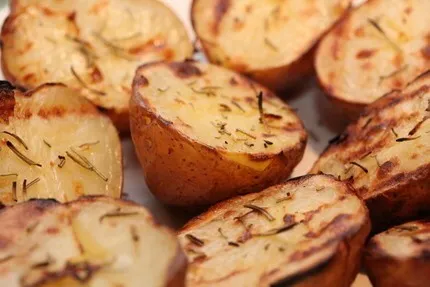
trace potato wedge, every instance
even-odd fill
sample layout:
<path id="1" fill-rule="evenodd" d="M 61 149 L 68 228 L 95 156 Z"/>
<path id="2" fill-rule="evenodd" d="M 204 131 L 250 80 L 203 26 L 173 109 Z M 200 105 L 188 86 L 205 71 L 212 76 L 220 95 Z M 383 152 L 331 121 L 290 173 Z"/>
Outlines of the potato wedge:
<path id="1" fill-rule="evenodd" d="M 128 104 L 131 93 L 131 84 L 136 68 L 143 63 L 162 60 L 182 60 L 192 55 L 193 48 L 184 26 L 171 10 L 157 0 L 77 0 L 66 0 L 62 1 L 52 0 L 35 1 L 31 0 L 13 0 L 12 5 L 12 12 L 4 23 L 2 30 L 2 69 L 7 79 L 22 88 L 33 88 L 45 82 L 61 82 L 79 91 L 108 114 L 121 132 L 129 132 Z"/>
<path id="2" fill-rule="evenodd" d="M 142 66 L 137 71 L 133 86 L 133 94 L 130 105 L 131 131 L 137 154 L 143 167 L 146 181 L 151 191 L 161 200 L 168 204 L 184 206 L 209 204 L 235 195 L 257 191 L 287 178 L 293 169 L 302 158 L 307 138 L 306 133 L 300 120 L 292 110 L 269 90 L 234 72 L 212 65 L 187 61 L 189 62 L 155 63 Z"/>
<path id="3" fill-rule="evenodd" d="M 386 226 L 390 226 L 404 219 L 413 217 L 423 211 L 429 210 L 430 200 L 430 71 L 419 77 L 402 91 L 394 91 L 371 104 L 364 112 L 357 121 L 348 126 L 345 132 L 334 140 L 321 156 L 312 169 L 310 173 L 326 173 L 351 183 L 358 193 L 366 202 L 369 208 L 372 220 L 372 225 L 378 229 Z"/>
<path id="4" fill-rule="evenodd" d="M 112 286 L 135 287 L 147 286 L 151 287 L 174 286 L 184 286 L 184 282 L 187 262 L 175 234 L 168 229 L 157 224 L 146 209 L 131 202 L 104 197 L 85 197 L 63 205 L 51 200 L 35 200 L 2 209 L 0 213 L 0 238 L 2 243 L 0 249 L 0 285 L 11 287 L 31 286 L 46 287 L 81 287 Z"/>
<path id="5" fill-rule="evenodd" d="M 46 84 L 24 94 L 14 88 L 7 82 L 1 81 L 0 89 L 0 202 L 5 205 L 13 204 L 35 198 L 53 198 L 61 202 L 73 200 L 83 195 L 91 195 L 96 194 L 120 197 L 123 177 L 121 144 L 116 130 L 110 119 L 103 115 L 86 99 L 77 95 L 75 91 L 60 84 Z"/>
<path id="6" fill-rule="evenodd" d="M 275 286 L 333 286 L 350 286 L 359 270 L 362 249 L 370 229 L 367 209 L 364 204 L 354 193 L 350 186 L 336 180 L 331 176 L 316 175 L 301 177 L 256 193 L 234 198 L 218 204 L 188 223 L 179 233 L 180 242 L 189 260 L 189 267 L 187 275 L 187 286 Z"/>
<path id="7" fill-rule="evenodd" d="M 364 254 L 364 260 L 367 272 L 371 281 L 375 287 L 425 287 L 429 285 L 430 263 L 428 259 L 430 252 L 430 222 L 428 219 L 403 224 L 390 229 L 375 236 L 370 240 Z"/>
<path id="8" fill-rule="evenodd" d="M 300 0 L 279 1 L 265 0 L 218 0 L 214 1 L 194 0 L 192 6 L 192 21 L 194 29 L 202 45 L 205 54 L 211 62 L 222 65 L 250 76 L 259 82 L 274 90 L 283 90 L 301 77 L 312 72 L 313 68 L 313 48 L 321 36 L 332 27 L 334 23 L 340 19 L 348 9 L 351 1 L 347 0 L 306 1 Z"/>
<path id="9" fill-rule="evenodd" d="M 394 2 L 390 0 L 373 0 L 367 2 L 351 13 L 332 30 L 321 42 L 316 53 L 315 65 L 319 81 L 331 100 L 351 118 L 357 117 L 364 107 L 394 89 L 402 89 L 411 81 L 419 75 L 430 68 L 430 28 L 426 21 L 430 7 L 430 2 L 426 0 L 399 0 Z"/>

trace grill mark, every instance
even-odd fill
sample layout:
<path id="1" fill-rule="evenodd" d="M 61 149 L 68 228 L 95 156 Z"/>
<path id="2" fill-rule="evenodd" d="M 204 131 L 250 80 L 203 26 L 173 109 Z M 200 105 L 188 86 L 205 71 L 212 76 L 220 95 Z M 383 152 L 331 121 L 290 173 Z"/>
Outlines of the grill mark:
<path id="1" fill-rule="evenodd" d="M 215 6 L 214 13 L 214 21 L 212 29 L 212 31 L 214 35 L 218 35 L 221 22 L 223 18 L 228 11 L 231 5 L 230 0 L 218 0 Z"/>

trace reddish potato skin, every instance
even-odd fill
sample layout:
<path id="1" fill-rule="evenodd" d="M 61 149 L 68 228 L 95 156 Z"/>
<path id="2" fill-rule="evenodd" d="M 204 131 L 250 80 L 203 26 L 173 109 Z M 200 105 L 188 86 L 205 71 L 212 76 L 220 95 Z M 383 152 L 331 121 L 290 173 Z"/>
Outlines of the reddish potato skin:
<path id="1" fill-rule="evenodd" d="M 292 148 L 274 156 L 269 166 L 263 171 L 258 171 L 226 159 L 217 150 L 193 141 L 181 134 L 172 126 L 147 109 L 139 93 L 133 95 L 130 101 L 130 128 L 137 155 L 142 166 L 145 179 L 149 188 L 154 195 L 166 204 L 180 206 L 204 206 L 236 195 L 259 191 L 267 187 L 280 182 L 288 177 L 301 159 L 306 145 L 306 139 Z"/>
<path id="2" fill-rule="evenodd" d="M 430 263 L 430 258 L 423 258 L 411 259 L 399 261 L 388 258 L 378 257 L 370 255 L 366 251 L 364 258 L 364 263 L 366 267 L 366 271 L 373 286 L 378 287 L 425 287 L 429 285 Z"/>
<path id="3" fill-rule="evenodd" d="M 371 230 L 371 224 L 367 207 L 365 207 L 366 218 L 362 225 L 358 225 L 353 229 L 344 231 L 341 237 L 342 238 L 331 258 L 324 262 L 317 262 L 313 268 L 307 271 L 288 278 L 278 279 L 276 282 L 267 280 L 261 281 L 259 286 L 267 286 L 282 287 L 286 286 L 303 287 L 334 287 L 333 282 L 338 283 L 334 286 L 343 287 L 349 287 L 354 281 L 361 267 L 362 257 L 366 241 Z M 237 202 L 244 203 L 251 199 L 259 196 L 259 192 L 247 195 L 235 197 L 218 203 L 211 207 L 205 212 L 193 218 L 180 229 L 179 234 L 190 232 L 207 222 L 212 221 L 218 214 L 222 214 L 233 207 Z M 306 175 L 291 180 L 298 186 L 313 176 L 319 175 Z M 355 194 L 354 189 L 348 184 L 348 192 Z M 271 189 L 276 189 L 277 186 L 272 186 Z M 332 180 L 337 181 L 333 177 Z"/>

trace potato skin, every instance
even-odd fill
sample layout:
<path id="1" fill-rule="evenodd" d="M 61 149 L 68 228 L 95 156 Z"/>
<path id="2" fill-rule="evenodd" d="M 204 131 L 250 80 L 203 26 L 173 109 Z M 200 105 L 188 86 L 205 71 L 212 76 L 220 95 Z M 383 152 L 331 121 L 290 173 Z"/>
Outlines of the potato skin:
<path id="1" fill-rule="evenodd" d="M 366 108 L 357 120 L 347 127 L 339 140 L 331 143 L 322 154 L 311 170 L 311 173 L 325 172 L 333 174 L 339 172 L 334 169 L 330 170 L 329 164 L 338 161 L 346 166 L 354 161 L 366 160 L 371 156 L 379 156 L 384 147 L 391 147 L 395 144 L 405 144 L 397 140 L 403 137 L 420 140 L 428 135 L 424 128 L 428 121 L 428 115 L 429 109 L 418 110 L 417 106 L 419 102 L 426 102 L 420 97 L 428 97 L 430 73 L 426 72 L 415 79 L 402 91 L 396 90 L 382 97 Z M 413 218 L 429 211 L 430 199 L 430 164 L 425 156 L 427 156 L 428 145 L 424 142 L 414 147 L 418 152 L 404 149 L 398 154 L 392 154 L 387 161 L 377 162 L 373 158 L 373 164 L 377 164 L 376 169 L 369 170 L 365 176 L 370 175 L 365 184 L 362 182 L 357 185 L 355 181 L 358 178 L 343 178 L 348 181 L 357 189 L 357 194 L 364 199 L 369 209 L 374 231 L 379 231 Z M 419 152 L 423 153 L 421 161 L 413 163 L 414 170 L 407 170 L 409 163 L 420 156 Z M 414 134 L 410 134 L 414 125 L 422 127 Z M 402 106 L 403 103 L 405 108 L 396 110 L 396 106 Z M 401 168 L 406 162 L 406 167 Z"/>
<path id="2" fill-rule="evenodd" d="M 160 200 L 168 204 L 180 206 L 205 205 L 240 194 L 254 192 L 279 182 L 287 177 L 301 159 L 305 147 L 306 140 L 289 150 L 276 155 L 268 167 L 262 172 L 257 171 L 226 159 L 216 150 L 193 141 L 176 131 L 170 124 L 148 110 L 139 95 L 134 94 L 130 101 L 130 121 L 132 137 L 139 160 L 143 168 L 144 175 L 149 188 Z"/>
<path id="3" fill-rule="evenodd" d="M 284 286 L 307 287 L 312 287 L 316 286 L 329 287 L 333 286 L 346 287 L 351 286 L 361 266 L 361 259 L 365 243 L 372 227 L 368 215 L 368 210 L 363 203 L 365 213 L 365 220 L 352 228 L 340 227 L 344 232 L 336 238 L 340 241 L 332 255 L 326 261 L 315 262 L 314 266 L 305 272 L 285 278 L 279 278 L 279 276 L 266 276 L 269 278 L 261 278 L 259 286 L 274 286 L 279 287 Z M 224 216 L 229 216 L 229 212 L 241 205 L 261 196 L 263 192 L 249 194 L 232 198 L 221 202 L 211 207 L 205 212 L 192 219 L 179 231 L 179 235 L 182 236 L 187 233 L 191 233 L 207 223 L 218 220 L 217 218 Z M 315 177 L 326 178 L 330 181 L 337 182 L 336 184 L 341 185 L 334 177 L 323 175 L 307 175 L 292 179 L 286 182 L 296 186 L 306 185 L 306 181 Z M 354 190 L 350 185 L 346 184 L 346 193 L 355 194 Z M 265 190 L 271 190 L 281 188 L 281 185 L 271 187 Z M 190 270 L 194 267 L 190 262 Z M 294 261 L 286 263 L 287 264 L 294 264 Z M 322 179 L 323 185 L 327 183 Z M 319 252 L 320 248 L 313 251 Z M 281 265 L 278 269 L 282 269 Z M 336 285 L 332 284 L 336 281 Z M 306 251 L 301 252 L 306 253 Z"/>
<path id="4" fill-rule="evenodd" d="M 312 75 L 315 72 L 314 67 L 314 57 L 317 45 L 320 39 L 326 32 L 314 36 L 305 47 L 304 46 L 295 60 L 289 63 L 275 67 L 269 67 L 265 69 L 249 69 L 245 63 L 238 62 L 236 59 L 229 59 L 221 60 L 215 55 L 212 43 L 204 40 L 204 35 L 199 35 L 195 19 L 197 2 L 202 0 L 193 0 L 191 8 L 191 21 L 193 28 L 199 38 L 204 53 L 210 62 L 218 65 L 222 65 L 228 68 L 242 73 L 274 91 L 284 91 L 289 88 L 299 80 L 306 76 Z M 222 7 L 230 7 L 230 0 L 220 0 L 218 3 L 219 7 L 214 8 L 220 11 L 214 12 L 216 13 L 224 12 Z M 345 11 L 349 11 L 350 7 L 346 7 Z M 344 18 L 342 14 L 339 19 Z M 329 27 L 326 31 L 330 31 Z"/>
<path id="5" fill-rule="evenodd" d="M 364 252 L 364 263 L 366 271 L 374 287 L 423 287 L 428 286 L 430 270 L 429 246 L 428 236 L 430 223 L 429 219 L 425 219 L 407 223 L 394 227 L 371 238 Z M 397 254 L 399 250 L 402 254 Z"/>

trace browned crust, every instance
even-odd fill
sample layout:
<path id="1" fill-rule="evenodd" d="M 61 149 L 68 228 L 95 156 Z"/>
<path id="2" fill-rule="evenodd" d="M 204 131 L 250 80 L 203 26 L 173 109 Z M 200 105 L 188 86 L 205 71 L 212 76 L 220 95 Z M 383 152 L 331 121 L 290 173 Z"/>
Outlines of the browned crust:
<path id="1" fill-rule="evenodd" d="M 7 124 L 9 123 L 9 118 L 14 115 L 15 101 L 15 95 L 14 88 L 9 82 L 1 81 L 0 84 L 0 123 Z"/>
<path id="2" fill-rule="evenodd" d="M 314 60 L 318 43 L 330 30 L 348 14 L 352 7 L 351 3 L 345 11 L 343 16 L 334 24 L 326 30 L 326 32 L 321 35 L 317 35 L 312 39 L 307 47 L 304 47 L 298 58 L 294 61 L 285 65 L 256 70 L 249 70 L 244 64 L 238 63 L 220 63 L 218 59 L 213 57 L 211 52 L 211 47 L 215 44 L 206 42 L 202 36 L 198 34 L 194 15 L 196 3 L 202 0 L 192 0 L 190 12 L 191 22 L 194 31 L 201 44 L 204 53 L 211 63 L 220 64 L 244 74 L 252 78 L 263 85 L 275 91 L 284 91 L 289 88 L 300 79 L 315 72 L 314 65 Z M 215 27 L 219 28 L 219 23 L 222 19 L 222 16 Z M 217 35 L 218 31 L 213 33 Z M 226 2 L 222 0 L 217 1 Z"/>
<path id="3" fill-rule="evenodd" d="M 131 127 L 132 138 L 135 145 L 137 154 L 144 171 L 145 178 L 150 189 L 159 199 L 168 204 L 184 206 L 195 205 L 205 205 L 225 199 L 235 195 L 257 191 L 286 179 L 301 159 L 303 155 L 307 139 L 306 133 L 303 128 L 300 140 L 298 144 L 276 154 L 266 154 L 248 155 L 251 160 L 259 161 L 267 159 L 273 160 L 265 170 L 261 172 L 226 159 L 219 150 L 213 147 L 197 142 L 174 128 L 171 122 L 165 120 L 155 113 L 149 103 L 146 102 L 138 92 L 139 81 L 133 83 L 134 93 L 130 101 Z M 158 141 L 168 143 L 171 151 L 175 150 L 180 152 L 169 152 L 155 142 L 152 147 L 144 148 L 157 137 Z M 136 74 L 149 67 L 156 65 L 165 65 L 161 62 L 145 64 L 138 69 Z M 201 178 L 195 177 L 195 171 L 200 170 Z M 263 87 L 258 87 L 272 96 L 272 93 Z M 208 162 L 217 163 L 216 167 L 208 166 Z M 144 124 L 144 118 L 151 119 L 149 124 Z M 218 178 L 229 178 L 231 180 L 222 182 Z M 232 175 L 231 170 L 236 170 Z"/>
<path id="4" fill-rule="evenodd" d="M 422 165 L 412 172 L 406 173 L 398 173 L 385 178 L 385 180 L 381 177 L 383 173 L 378 171 L 379 184 L 371 190 L 365 189 L 358 190 L 358 195 L 364 199 L 369 208 L 372 221 L 375 231 L 401 222 L 406 219 L 411 219 L 428 210 L 430 203 L 430 163 Z M 361 148 L 356 150 L 347 158 L 351 161 L 370 153 L 373 149 L 385 145 L 385 137 L 372 145 L 365 144 L 372 135 L 373 128 L 376 133 L 380 128 L 384 128 L 388 129 L 392 127 L 392 119 L 389 121 L 381 121 L 379 113 L 386 109 L 390 109 L 404 101 L 411 100 L 430 90 L 429 86 L 427 85 L 416 88 L 410 92 L 403 92 L 395 90 L 382 97 L 364 109 L 361 115 L 362 118 L 370 116 L 379 122 L 375 127 L 363 128 L 358 119 L 347 127 L 346 131 L 342 134 L 341 139 L 336 142 L 331 143 L 323 152 L 320 157 L 329 157 L 334 154 L 343 152 L 347 147 L 356 143 L 362 144 Z M 430 77 L 430 70 L 417 77 L 413 82 L 411 82 L 408 86 L 426 79 Z M 394 162 L 385 162 L 378 168 L 386 171 L 397 163 Z M 318 171 L 319 159 L 310 171 L 314 173 Z"/>
<path id="5" fill-rule="evenodd" d="M 325 242 L 320 246 L 312 250 L 308 250 L 304 253 L 296 253 L 292 255 L 292 260 L 298 260 L 303 256 L 307 256 L 312 252 L 317 252 L 329 247 L 333 244 L 337 245 L 331 256 L 320 262 L 316 262 L 310 268 L 292 276 L 284 278 L 279 278 L 279 276 L 270 276 L 278 273 L 269 274 L 267 279 L 262 278 L 262 286 L 298 286 L 302 287 L 325 286 L 332 286 L 333 282 L 337 282 L 338 286 L 350 286 L 354 280 L 360 268 L 361 256 L 364 244 L 371 229 L 371 225 L 368 219 L 368 210 L 364 205 L 364 210 L 366 214 L 366 219 L 360 224 L 358 224 L 343 232 L 333 240 Z M 200 225 L 210 221 L 217 215 L 227 211 L 232 208 L 233 203 L 242 202 L 246 202 L 253 199 L 259 195 L 259 193 L 247 194 L 249 195 L 238 196 L 219 203 L 211 207 L 205 212 L 190 220 L 178 233 L 182 234 L 192 230 Z M 285 183 L 270 187 L 269 189 L 277 190 L 287 184 L 294 186 L 299 186 L 314 176 L 328 178 L 344 188 L 344 192 L 347 194 L 355 195 L 355 191 L 349 184 L 338 182 L 333 176 L 327 175 L 306 175 L 289 180 Z M 343 215 L 341 215 L 328 224 L 333 229 L 340 229 L 337 224 Z"/>

